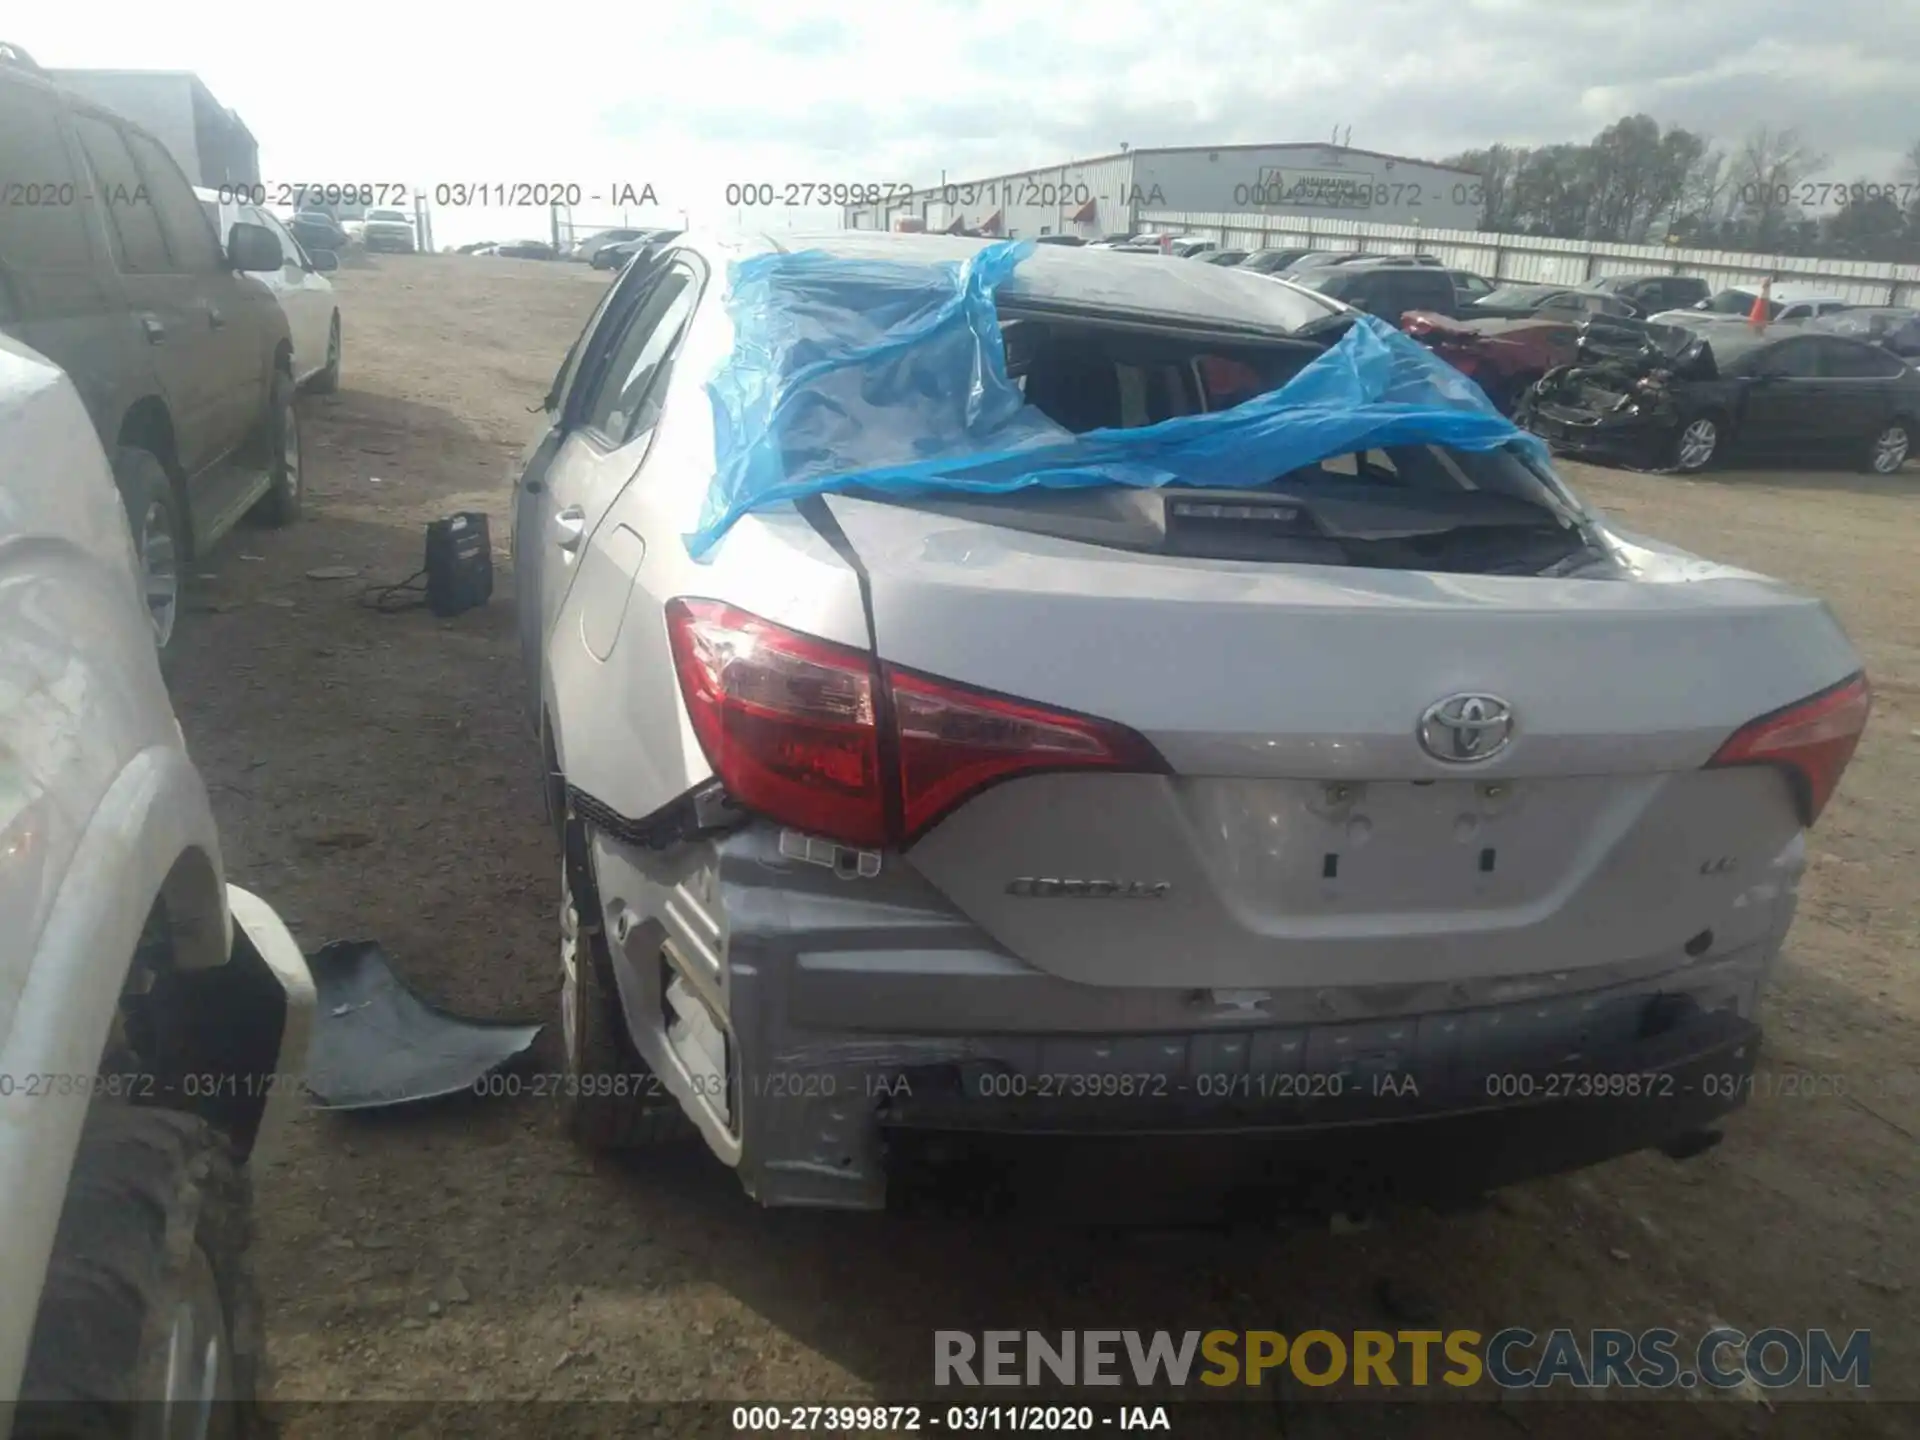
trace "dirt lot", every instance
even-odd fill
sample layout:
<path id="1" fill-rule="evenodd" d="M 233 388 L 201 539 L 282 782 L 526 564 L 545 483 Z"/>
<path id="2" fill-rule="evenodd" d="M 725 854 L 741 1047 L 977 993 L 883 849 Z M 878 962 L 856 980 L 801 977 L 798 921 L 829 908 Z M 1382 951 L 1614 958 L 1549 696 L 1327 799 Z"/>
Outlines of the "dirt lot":
<path id="1" fill-rule="evenodd" d="M 705 1153 L 597 1164 L 572 1151 L 533 1100 L 476 1102 L 368 1124 L 308 1116 L 263 1170 L 260 1256 L 281 1397 L 843 1400 L 926 1390 L 934 1328 L 1214 1327 L 1605 1326 L 1872 1327 L 1877 1395 L 1920 1399 L 1919 1084 L 1920 824 L 1920 470 L 1889 481 L 1849 475 L 1745 474 L 1690 481 L 1571 467 L 1576 485 L 1628 525 L 1823 592 L 1864 650 L 1880 696 L 1867 741 L 1812 844 L 1817 856 L 1769 1022 L 1769 1075 L 1837 1076 L 1847 1095 L 1757 1099 L 1718 1149 L 1684 1166 L 1650 1155 L 1510 1192 L 1470 1216 L 1410 1216 L 1354 1234 L 1091 1234 L 996 1221 L 760 1212 Z M 338 275 L 347 333 L 342 393 L 305 402 L 310 518 L 290 533 L 243 532 L 201 566 L 191 641 L 176 687 L 188 736 L 212 784 L 234 877 L 275 900 L 309 948 L 334 937 L 378 937 L 425 993 L 472 1014 L 550 1019 L 555 1011 L 555 855 L 540 816 L 532 746 L 523 728 L 506 547 L 509 470 L 554 368 L 607 280 L 572 266 L 420 256 Z M 1753 1400 L 1634 1413 L 1609 1404 L 1551 1422 L 1520 1404 L 1479 1412 L 1490 1433 L 1795 1433 L 1909 1434 L 1915 1411 L 1825 1404 L 1793 1415 Z M 453 620 L 376 613 L 355 602 L 363 583 L 401 579 L 419 565 L 423 521 L 461 507 L 489 511 L 503 584 L 490 608 Z M 1356 1407 L 1301 1404 L 1301 1391 L 1269 1395 L 1275 1434 L 1418 1433 L 1425 1420 L 1348 1422 Z M 310 567 L 357 566 L 361 580 L 308 580 Z"/>

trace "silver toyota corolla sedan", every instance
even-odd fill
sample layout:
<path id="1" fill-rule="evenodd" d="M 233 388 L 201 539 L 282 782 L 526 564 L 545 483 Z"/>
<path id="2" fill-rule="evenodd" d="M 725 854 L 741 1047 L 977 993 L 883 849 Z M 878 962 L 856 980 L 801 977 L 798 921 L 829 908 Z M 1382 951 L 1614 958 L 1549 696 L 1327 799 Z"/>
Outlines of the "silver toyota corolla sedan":
<path id="1" fill-rule="evenodd" d="M 1609 526 L 1453 371 L 1431 378 L 1479 441 L 1437 444 L 1389 402 L 1348 403 L 1313 377 L 1364 317 L 1272 278 L 1142 256 L 1038 246 L 994 290 L 965 401 L 1012 395 L 997 424 L 1058 436 L 1047 484 L 1020 484 L 1018 452 L 955 477 L 970 431 L 915 433 L 931 402 L 915 371 L 879 365 L 835 390 L 827 334 L 910 348 L 921 333 L 889 299 L 911 273 L 961 272 L 990 241 L 846 232 L 743 240 L 683 237 L 622 274 L 565 360 L 517 484 L 514 557 L 529 698 L 564 856 L 559 910 L 567 1124 L 590 1146 L 642 1144 L 693 1128 L 764 1204 L 879 1208 L 906 1169 L 963 1151 L 1009 1164 L 1076 1151 L 1141 1185 L 1217 1171 L 1238 1190 L 1311 1212 L 1453 1198 L 1644 1148 L 1696 1153 L 1743 1099 L 1758 1047 L 1759 999 L 1792 919 L 1806 831 L 1832 794 L 1871 708 L 1859 659 L 1822 601 Z M 753 502 L 715 531 L 714 479 L 748 450 L 772 467 Z M 901 463 L 822 481 L 820 455 L 884 452 Z M 772 412 L 789 426 L 769 449 L 741 427 Z M 1193 459 L 1231 431 L 1231 471 Z M 1396 344 L 1384 326 L 1351 343 Z"/>

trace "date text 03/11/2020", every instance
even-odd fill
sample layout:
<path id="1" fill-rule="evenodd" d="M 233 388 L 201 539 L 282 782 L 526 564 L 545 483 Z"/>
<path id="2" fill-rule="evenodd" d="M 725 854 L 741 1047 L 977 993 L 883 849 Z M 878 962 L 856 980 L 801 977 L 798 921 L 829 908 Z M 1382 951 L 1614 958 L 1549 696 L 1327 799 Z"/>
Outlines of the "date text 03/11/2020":
<path id="1" fill-rule="evenodd" d="M 933 1431 L 960 1433 L 1013 1431 L 1026 1432 L 1090 1432 L 1103 1430 L 1171 1432 L 1174 1428 L 1165 1405 L 961 1405 L 944 1407 L 913 1405 L 789 1405 L 767 1404 L 733 1406 L 731 1421 L 735 1434 L 828 1432 L 832 1433 L 885 1434 Z"/>
<path id="2" fill-rule="evenodd" d="M 284 1090 L 305 1090 L 304 1078 L 298 1074 L 196 1073 L 168 1075 L 119 1071 L 107 1072 L 0 1074 L 0 1099 L 69 1097 L 108 1098 L 135 1101 L 163 1099 L 262 1098 Z"/>

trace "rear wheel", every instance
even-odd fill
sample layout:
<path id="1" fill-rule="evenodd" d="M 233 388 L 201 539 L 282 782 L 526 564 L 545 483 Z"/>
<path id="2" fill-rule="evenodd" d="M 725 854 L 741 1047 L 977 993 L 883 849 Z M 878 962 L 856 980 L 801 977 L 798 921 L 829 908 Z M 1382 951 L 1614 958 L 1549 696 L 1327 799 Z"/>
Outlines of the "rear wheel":
<path id="1" fill-rule="evenodd" d="M 183 614 L 183 574 L 188 553 L 187 534 L 177 494 L 160 460 L 148 450 L 123 446 L 115 455 L 114 475 L 125 505 L 139 565 L 142 590 L 162 667 L 168 667 L 178 652 Z"/>
<path id="2" fill-rule="evenodd" d="M 234 1440 L 264 1432 L 256 1406 L 264 1355 L 261 1314 L 247 1262 L 250 1216 L 247 1180 L 223 1138 L 200 1118 L 175 1111 L 131 1107 L 104 1100 L 95 1103 L 76 1155 L 22 1380 L 12 1433 L 23 1440 L 33 1437 L 223 1437 Z"/>
<path id="3" fill-rule="evenodd" d="M 597 891 L 592 878 L 588 827 L 574 815 L 565 819 L 561 891 L 561 1034 L 566 1072 L 559 1097 L 563 1126 L 574 1141 L 589 1149 L 637 1148 L 660 1144 L 690 1133 L 691 1127 L 677 1104 L 632 1047 L 612 970 Z"/>
<path id="4" fill-rule="evenodd" d="M 270 475 L 269 489 L 255 507 L 255 515 L 265 524 L 276 527 L 291 525 L 300 518 L 304 492 L 303 459 L 298 419 L 294 404 L 294 384 L 288 371 L 276 369 L 266 419 L 266 443 L 268 448 Z"/>
<path id="5" fill-rule="evenodd" d="M 1672 468 L 1682 473 L 1696 473 L 1711 467 L 1723 449 L 1725 422 L 1718 414 L 1709 412 L 1685 418 L 1673 443 Z"/>
<path id="6" fill-rule="evenodd" d="M 1865 463 L 1867 469 L 1875 473 L 1889 475 L 1897 473 L 1912 455 L 1912 423 L 1903 419 L 1892 422 L 1877 434 L 1868 447 Z"/>

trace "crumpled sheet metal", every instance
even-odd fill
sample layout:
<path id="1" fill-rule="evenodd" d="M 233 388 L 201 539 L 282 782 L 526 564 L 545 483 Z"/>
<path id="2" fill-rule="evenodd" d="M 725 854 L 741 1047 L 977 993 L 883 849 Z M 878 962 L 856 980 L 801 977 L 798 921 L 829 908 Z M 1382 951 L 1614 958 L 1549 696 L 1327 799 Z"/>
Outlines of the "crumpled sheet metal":
<path id="1" fill-rule="evenodd" d="M 1002 493 L 1034 486 L 1240 486 L 1356 450 L 1432 442 L 1474 452 L 1513 445 L 1547 469 L 1548 449 L 1490 406 L 1479 388 L 1421 344 L 1375 317 L 1361 315 L 1343 337 L 1284 386 L 1229 409 L 1135 428 L 1072 434 L 1029 405 L 1008 372 L 994 294 L 1035 246 L 1029 240 L 988 245 L 963 263 L 845 258 L 812 251 L 759 255 L 730 267 L 727 303 L 735 334 L 734 349 L 707 386 L 714 413 L 716 470 L 696 531 L 684 538 L 691 556 L 702 559 L 741 515 L 782 502 L 853 487 L 899 493 Z"/>
<path id="2" fill-rule="evenodd" d="M 419 998 L 399 979 L 382 947 L 370 940 L 333 941 L 307 957 L 318 996 L 307 1058 L 307 1083 L 315 1108 L 338 1111 L 366 1110 L 472 1093 L 483 1079 L 528 1052 L 543 1027 L 462 1018 Z"/>

